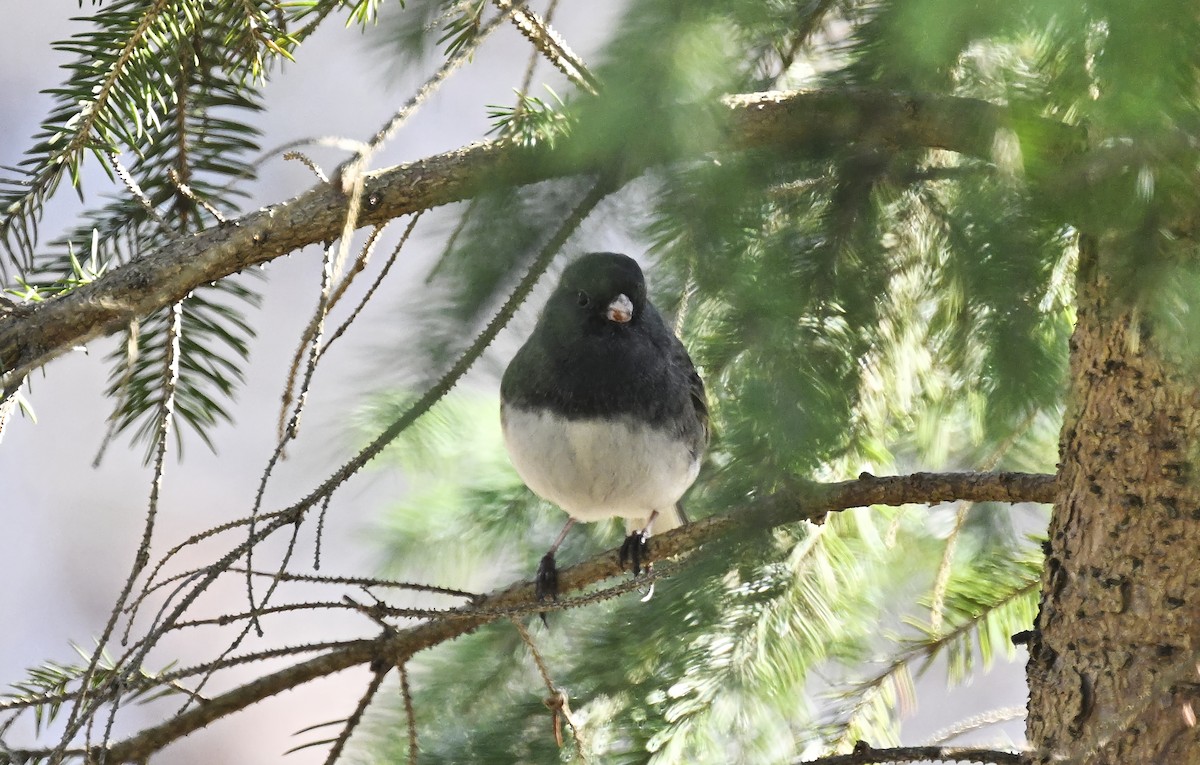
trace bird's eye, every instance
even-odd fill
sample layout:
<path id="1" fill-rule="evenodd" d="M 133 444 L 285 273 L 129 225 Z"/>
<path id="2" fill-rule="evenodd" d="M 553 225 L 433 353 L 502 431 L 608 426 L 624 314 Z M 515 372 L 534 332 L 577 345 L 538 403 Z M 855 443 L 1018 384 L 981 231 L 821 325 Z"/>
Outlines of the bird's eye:
<path id="1" fill-rule="evenodd" d="M 590 303 L 590 299 L 589 295 L 585 292 L 581 290 L 577 292 L 577 301 L 579 306 L 586 307 Z"/>

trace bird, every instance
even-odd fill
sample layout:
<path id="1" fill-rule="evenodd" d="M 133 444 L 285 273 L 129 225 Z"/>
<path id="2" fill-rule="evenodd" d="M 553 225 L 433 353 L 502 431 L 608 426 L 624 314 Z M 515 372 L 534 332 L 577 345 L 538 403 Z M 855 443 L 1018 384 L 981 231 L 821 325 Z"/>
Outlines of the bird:
<path id="1" fill-rule="evenodd" d="M 709 413 L 704 385 L 685 347 L 647 297 L 644 275 L 635 259 L 612 251 L 582 254 L 564 270 L 526 342 L 517 351 L 501 377 L 500 414 L 505 447 L 517 473 L 532 492 L 563 509 L 570 518 L 539 564 L 534 587 L 539 600 L 558 595 L 555 554 L 574 523 L 625 517 L 627 536 L 619 554 L 622 567 L 629 561 L 634 575 L 640 575 L 643 561 L 649 556 L 647 538 L 687 522 L 680 500 L 695 480 L 709 440 Z"/>

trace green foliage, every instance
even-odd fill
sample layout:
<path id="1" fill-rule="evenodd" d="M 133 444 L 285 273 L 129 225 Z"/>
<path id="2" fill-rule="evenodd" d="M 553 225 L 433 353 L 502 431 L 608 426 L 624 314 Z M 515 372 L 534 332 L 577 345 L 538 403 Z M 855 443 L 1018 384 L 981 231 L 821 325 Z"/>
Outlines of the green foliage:
<path id="1" fill-rule="evenodd" d="M 652 601 L 642 602 L 632 595 L 549 616 L 550 629 L 529 625 L 555 684 L 567 690 L 589 754 L 603 762 L 776 762 L 865 740 L 879 746 L 897 739 L 900 707 L 915 702 L 911 679 L 944 655 L 952 681 L 1013 652 L 1009 636 L 1030 626 L 1038 581 L 1037 542 L 1017 545 L 1010 536 L 969 531 L 953 560 L 942 607 L 944 622 L 935 631 L 916 618 L 930 608 L 930 584 L 944 541 L 925 511 L 873 508 L 834 515 L 823 525 L 747 531 L 712 543 L 657 585 Z M 565 516 L 533 499 L 511 472 L 501 451 L 495 398 L 457 393 L 436 406 L 427 422 L 405 434 L 389 453 L 418 483 L 389 518 L 389 573 L 406 578 L 419 574 L 446 586 L 483 590 L 531 573 Z M 547 761 L 570 754 L 574 744 L 559 752 L 542 699 L 546 691 L 525 645 L 510 624 L 498 623 L 418 657 L 412 670 L 422 762 L 466 761 L 479 762 Z M 378 712 L 362 756 L 377 763 L 403 759 L 408 747 L 399 705 Z M 569 539 L 558 559 L 569 562 L 618 540 L 609 527 L 585 526 Z M 702 516 L 721 501 L 717 492 L 693 492 L 688 511 Z M 886 669 L 875 676 L 862 676 L 874 660 Z M 391 403 L 371 417 L 388 421 Z M 829 675 L 844 677 L 829 687 Z"/>
<path id="2" fill-rule="evenodd" d="M 15 269 L 18 287 L 7 290 L 32 301 L 63 293 L 87 283 L 103 270 L 145 256 L 168 243 L 235 214 L 256 174 L 252 158 L 259 149 L 255 116 L 261 109 L 260 86 L 275 67 L 335 9 L 347 7 L 351 21 L 366 24 L 377 15 L 380 3 L 330 0 L 282 5 L 265 0 L 224 2 L 117 0 L 93 9 L 81 32 L 55 46 L 77 57 L 66 65 L 67 80 L 51 92 L 55 104 L 18 168 L 0 180 L 0 240 L 7 257 L 0 257 L 0 274 Z M 174 417 L 208 443 L 213 424 L 230 418 L 230 404 L 241 381 L 254 330 L 246 314 L 260 302 L 248 279 L 232 278 L 198 289 L 183 302 L 181 360 Z M 113 425 L 150 449 L 165 385 L 166 314 L 150 316 L 125 332 L 122 345 L 108 357 L 112 365 L 107 393 L 114 402 Z M 82 224 L 39 251 L 38 226 L 45 203 L 66 178 L 82 197 L 81 170 L 88 156 L 96 158 L 110 177 L 128 187 L 101 208 L 84 211 Z M 90 271 L 80 267 L 78 252 L 89 252 Z"/>
<path id="3" fill-rule="evenodd" d="M 695 356 L 720 403 L 715 408 L 716 431 L 721 434 L 722 445 L 755 469 L 737 471 L 742 490 L 768 486 L 791 475 L 807 474 L 823 461 L 835 459 L 850 447 L 847 423 L 853 416 L 863 371 L 857 360 L 868 351 L 886 271 L 871 264 L 884 252 L 864 234 L 881 211 L 867 188 L 843 186 L 832 179 L 793 189 L 782 185 L 800 169 L 771 157 L 757 156 L 738 161 L 684 168 L 666 180 L 650 230 L 662 263 L 682 269 L 677 278 L 693 284 L 694 295 L 689 305 Z M 866 230 L 845 227 L 844 220 L 862 215 Z"/>
<path id="4" fill-rule="evenodd" d="M 445 58 L 449 59 L 472 45 L 476 40 L 483 23 L 483 17 L 491 4 L 485 0 L 410 0 L 404 4 L 404 12 L 385 17 L 386 34 L 381 39 L 380 48 L 386 52 L 387 65 L 402 68 L 423 62 L 434 50 L 440 47 Z"/>
<path id="5" fill-rule="evenodd" d="M 51 297 L 69 292 L 80 286 L 93 282 L 107 271 L 109 262 L 100 262 L 98 230 L 93 229 L 90 255 L 86 261 L 81 263 L 71 242 L 67 242 L 67 262 L 70 270 L 55 282 L 42 285 L 34 284 L 18 277 L 17 282 L 20 287 L 7 290 L 10 294 L 29 302 L 43 302 Z"/>
<path id="6" fill-rule="evenodd" d="M 386 553 L 390 574 L 443 581 L 460 576 L 459 586 L 472 587 L 479 577 L 491 577 L 499 572 L 515 575 L 535 563 L 561 527 L 560 519 L 530 493 L 512 472 L 504 456 L 495 398 L 460 392 L 441 401 L 389 446 L 382 459 L 402 469 L 413 481 L 402 502 L 389 514 Z M 364 433 L 380 422 L 391 421 L 410 404 L 410 395 L 387 395 L 379 399 L 365 412 Z M 440 551 L 435 560 L 428 557 L 430 548 Z M 416 569 L 408 567 L 408 561 L 420 562 Z"/>
<path id="7" fill-rule="evenodd" d="M 794 480 L 937 468 L 1054 470 L 1077 268 L 1095 269 L 1186 357 L 1200 328 L 1196 248 L 1188 246 L 1197 199 L 1200 27 L 1193 6 L 1178 0 L 1094 1 L 813 0 L 756 2 L 641 0 L 628 5 L 592 66 L 599 93 L 487 107 L 494 133 L 522 147 L 524 161 L 598 166 L 617 190 L 577 233 L 567 251 L 591 250 L 602 225 L 643 244 L 654 299 L 677 323 L 708 385 L 715 439 L 688 508 L 694 516 L 736 511 Z M 919 674 L 944 666 L 948 682 L 964 681 L 1013 651 L 1008 637 L 1031 624 L 1039 575 L 1036 545 L 995 507 L 977 506 L 947 533 L 943 510 L 873 508 L 839 513 L 822 524 L 747 531 L 706 546 L 663 580 L 649 604 L 628 596 L 550 616 L 551 629 L 533 632 L 556 683 L 568 689 L 587 749 L 603 762 L 787 762 L 800 755 L 896 741 Z M 335 10 L 361 26 L 377 23 L 381 1 L 271 3 L 115 0 L 94 11 L 92 28 L 61 45 L 78 56 L 20 170 L 0 183 L 0 234 L 23 296 L 34 300 L 70 289 L 231 213 L 253 171 L 260 82 Z M 388 572 L 479 591 L 530 573 L 566 518 L 522 487 L 502 456 L 494 397 L 460 391 L 430 409 L 388 452 L 414 485 L 386 521 Z M 422 348 L 411 355 L 410 382 L 445 367 L 523 275 L 596 178 L 565 177 L 518 188 L 500 171 L 483 179 L 434 274 L 419 288 Z M 412 669 L 424 761 L 515 762 L 560 758 L 541 699 L 545 690 L 525 642 L 501 622 L 417 658 Z M 987 160 L 896 146 L 888 135 L 855 142 L 836 136 L 780 149 L 714 151 L 731 129 L 721 95 L 796 84 L 985 99 L 1011 108 L 1013 122 L 995 131 Z M 205 437 L 232 395 L 249 347 L 255 293 L 228 279 L 190 295 L 185 304 L 177 415 Z M 485 1 L 414 0 L 388 26 L 390 59 L 410 63 L 467 51 L 496 7 Z M 115 423 L 148 439 L 162 394 L 166 320 L 157 315 L 140 323 L 135 353 L 117 353 L 108 393 L 119 401 Z M 123 161 L 146 199 L 127 193 L 88 215 L 88 223 L 36 254 L 41 209 L 65 178 L 77 187 L 84 160 Z M 1030 114 L 1088 126 L 1087 160 L 1066 157 L 1053 173 L 1033 160 L 1044 140 Z M 600 524 L 573 532 L 559 558 L 577 559 L 616 541 L 615 525 Z M 390 713 L 379 718 L 371 757 L 402 760 L 408 745 Z M 58 694 L 79 676 L 55 665 L 17 689 L 26 698 Z M 1079 232 L 1103 230 L 1111 247 L 1103 262 L 1080 262 Z M 378 401 L 367 422 L 392 422 L 411 396 Z"/>
<path id="8" fill-rule="evenodd" d="M 35 731 L 39 732 L 54 722 L 65 705 L 69 705 L 75 696 L 79 694 L 85 679 L 90 693 L 103 694 L 113 682 L 118 681 L 128 684 L 123 700 L 145 704 L 168 695 L 187 694 L 187 690 L 173 683 L 161 684 L 156 681 L 159 676 L 167 673 L 175 665 L 169 664 L 157 673 L 141 669 L 134 678 L 123 677 L 124 670 L 115 669 L 112 658 L 105 654 L 94 672 L 88 677 L 89 654 L 77 646 L 72 646 L 82 659 L 80 664 L 64 664 L 53 662 L 29 669 L 25 678 L 12 684 L 12 691 L 0 694 L 1 702 L 8 709 L 28 708 L 33 711 Z"/>
<path id="9" fill-rule="evenodd" d="M 477 327 L 487 319 L 531 266 L 542 247 L 593 185 L 592 179 L 572 177 L 525 186 L 515 190 L 504 186 L 502 179 L 490 179 L 497 186 L 481 192 L 470 204 L 463 227 L 440 260 L 434 277 L 421 287 L 414 301 L 419 308 L 414 319 L 423 325 L 420 367 L 442 369 L 465 348 Z"/>
<path id="10" fill-rule="evenodd" d="M 666 108 L 672 105 L 707 104 L 720 95 L 741 90 L 748 80 L 737 60 L 738 51 L 731 40 L 729 19 L 722 10 L 727 4 L 716 2 L 669 3 L 656 1 L 632 4 L 593 71 L 602 86 L 599 97 L 580 102 L 575 114 L 577 140 L 566 150 L 610 158 L 615 171 L 624 166 L 640 167 L 678 156 L 720 132 L 724 120 L 719 110 L 698 111 Z"/>
<path id="11" fill-rule="evenodd" d="M 181 235 L 213 223 L 209 209 L 235 212 L 235 201 L 247 194 L 235 185 L 256 175 L 248 157 L 257 150 L 257 130 L 244 119 L 261 109 L 256 94 L 248 89 L 249 79 L 264 63 L 252 37 L 229 38 L 239 29 L 218 13 L 208 24 L 189 20 L 186 39 L 181 28 L 171 47 L 157 52 L 179 68 L 170 79 L 177 87 L 136 105 L 141 123 L 138 134 L 108 136 L 110 151 L 117 151 L 120 143 L 137 152 L 129 170 L 155 214 L 134 198 L 122 197 L 87 215 L 88 224 L 56 241 L 35 266 L 36 278 L 46 284 L 62 284 L 74 272 L 73 253 L 85 242 L 91 243 L 92 259 L 115 265 L 139 257 Z M 180 372 L 174 416 L 206 440 L 214 422 L 228 418 L 228 404 L 240 379 L 253 331 L 244 316 L 245 308 L 258 305 L 257 292 L 233 279 L 197 291 L 184 301 Z M 133 428 L 134 438 L 151 449 L 162 392 L 167 339 L 165 314 L 144 319 L 109 358 L 113 364 L 108 392 L 115 402 L 113 421 L 117 431 Z M 130 71 L 129 77 L 148 76 L 145 70 Z M 103 14 L 97 25 L 114 23 Z"/>
<path id="12" fill-rule="evenodd" d="M 56 101 L 15 175 L 4 179 L 0 203 L 0 241 L 21 270 L 33 270 L 38 223 L 45 200 L 54 193 L 65 176 L 78 190 L 83 159 L 92 154 L 108 169 L 110 155 L 130 154 L 143 163 L 153 164 L 155 153 L 170 145 L 163 137 L 195 139 L 202 146 L 197 169 L 231 173 L 221 160 L 228 151 L 240 152 L 249 147 L 240 136 L 252 133 L 247 126 L 215 116 L 199 117 L 201 110 L 254 103 L 253 81 L 263 75 L 271 60 L 293 43 L 275 25 L 271 2 L 205 4 L 186 0 L 150 4 L 139 0 L 116 0 L 94 10 L 89 27 L 55 47 L 78 57 L 65 66 L 69 76 L 61 87 L 49 91 Z M 204 123 L 173 136 L 175 118 L 181 109 Z M 142 182 L 153 179 L 166 188 L 168 178 L 149 166 L 146 173 L 134 173 Z M 178 169 L 185 175 L 193 167 L 190 163 Z"/>
<path id="13" fill-rule="evenodd" d="M 394 71 L 402 71 L 424 62 L 438 46 L 438 38 L 443 35 L 432 32 L 446 21 L 457 6 L 452 0 L 408 0 L 404 5 L 404 12 L 386 15 L 382 22 L 383 33 L 373 40 L 379 52 L 379 59 Z"/>
<path id="14" fill-rule="evenodd" d="M 511 107 L 497 105 L 488 107 L 488 116 L 494 125 L 489 132 L 511 140 L 522 146 L 531 147 L 544 144 L 552 149 L 559 140 L 568 137 L 571 131 L 571 122 L 562 111 L 563 101 L 555 92 L 546 87 L 557 105 L 552 105 L 541 99 L 517 92 L 517 105 Z"/>
<path id="15" fill-rule="evenodd" d="M 379 13 L 380 9 L 383 4 L 382 0 L 357 0 L 354 2 L 345 4 L 349 6 L 349 11 L 347 23 L 357 23 L 363 26 L 377 23 L 379 19 Z"/>
<path id="16" fill-rule="evenodd" d="M 709 388 L 716 441 L 687 507 L 693 517 L 732 511 L 791 479 L 944 467 L 1053 470 L 1061 408 L 1076 252 L 1073 228 L 1025 180 L 1018 146 L 1039 136 L 1021 131 L 998 142 L 992 163 L 877 145 L 817 144 L 661 164 L 600 211 L 596 225 L 620 224 L 651 248 L 648 276 L 656 304 L 675 317 Z M 981 505 L 968 511 L 949 560 L 943 515 L 915 509 L 847 511 L 823 525 L 752 532 L 710 545 L 660 584 L 649 604 L 627 597 L 550 617 L 551 629 L 533 632 L 555 683 L 567 689 L 589 753 L 601 762 L 783 762 L 868 741 L 877 746 L 898 740 L 903 712 L 915 702 L 914 677 L 936 665 L 960 682 L 1013 652 L 1008 636 L 1030 626 L 1038 578 L 1037 551 L 1004 509 Z M 829 87 L 870 84 L 1027 101 L 1032 111 L 1071 113 L 1076 93 L 1050 95 L 1074 63 L 1056 31 L 1037 28 L 1031 6 L 958 9 L 952 4 L 687 4 L 648 2 L 631 6 L 593 69 L 602 93 L 555 109 L 494 109 L 496 128 L 535 144 L 560 119 L 572 129 L 556 147 L 624 167 L 681 155 L 725 129 L 722 114 L 660 108 L 800 76 L 795 64 L 809 54 Z M 499 447 L 492 436 L 445 452 L 447 478 L 395 511 L 391 559 L 462 588 L 530 574 L 564 516 L 531 499 L 500 460 L 481 469 L 481 454 Z M 540 678 L 514 628 L 500 623 L 421 657 L 413 671 L 422 761 L 547 761 L 572 755 L 554 744 Z M 443 308 L 431 316 L 435 348 L 472 325 L 512 282 L 531 245 L 562 220 L 562 194 L 547 185 L 483 198 L 434 278 Z M 408 744 L 392 713 L 382 713 L 369 752 L 380 762 L 402 759 Z M 837 18 L 853 25 L 847 44 L 821 50 L 813 30 Z M 439 420 L 448 435 L 491 431 L 486 410 L 474 417 Z M 915 21 L 936 10 L 950 18 L 927 43 L 917 44 Z M 408 462 L 408 473 L 429 474 L 431 463 Z M 436 563 L 420 552 L 430 539 L 440 552 Z M 586 548 L 615 541 L 611 535 L 586 540 Z M 566 548 L 559 560 L 573 560 L 586 550 Z M 942 617 L 937 627 L 926 621 L 934 605 Z"/>
<path id="17" fill-rule="evenodd" d="M 900 711 L 910 708 L 917 703 L 913 677 L 930 669 L 939 658 L 944 660 L 949 683 L 969 682 L 980 664 L 986 668 L 1001 654 L 1011 661 L 1016 653 L 1010 637 L 1032 627 L 1037 607 L 1041 564 L 1036 545 L 1024 550 L 996 548 L 986 552 L 983 560 L 958 560 L 943 603 L 944 623 L 936 629 L 914 620 L 908 620 L 918 635 L 898 639 L 883 658 L 884 669 L 868 676 L 851 679 L 834 696 L 829 715 L 835 721 L 824 728 L 821 735 L 835 749 L 847 747 L 859 740 L 871 740 L 877 732 L 897 725 Z"/>
<path id="18" fill-rule="evenodd" d="M 438 42 L 445 45 L 445 53 L 448 58 L 452 57 L 468 47 L 475 41 L 482 25 L 483 11 L 490 5 L 484 0 L 468 0 L 470 1 L 450 4 L 446 7 L 447 19 Z"/>
<path id="19" fill-rule="evenodd" d="M 253 329 L 243 316 L 241 305 L 258 306 L 260 300 L 257 293 L 237 280 L 227 279 L 212 286 L 195 291 L 185 302 L 181 321 L 180 370 L 175 392 L 174 416 L 210 446 L 209 433 L 216 422 L 233 420 L 227 408 L 243 378 L 243 365 L 248 356 Z M 159 410 L 164 392 L 162 385 L 163 369 L 166 362 L 169 315 L 161 311 L 141 322 L 135 333 L 124 332 L 125 342 L 109 355 L 112 368 L 106 393 L 117 403 L 112 418 L 117 433 L 133 428 L 133 440 L 146 445 L 145 461 L 151 460 Z M 176 445 L 182 451 L 182 433 L 176 429 Z M 126 351 L 131 345 L 137 348 L 135 354 Z"/>

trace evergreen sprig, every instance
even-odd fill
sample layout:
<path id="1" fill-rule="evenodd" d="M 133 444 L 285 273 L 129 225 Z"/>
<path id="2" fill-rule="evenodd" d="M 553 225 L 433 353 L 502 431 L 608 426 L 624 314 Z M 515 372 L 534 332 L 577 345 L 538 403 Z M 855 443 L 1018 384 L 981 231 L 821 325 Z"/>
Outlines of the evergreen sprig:
<path id="1" fill-rule="evenodd" d="M 36 733 L 55 721 L 65 706 L 70 704 L 83 690 L 81 683 L 88 674 L 88 654 L 77 646 L 73 646 L 84 662 L 71 664 L 52 662 L 28 669 L 25 678 L 12 683 L 12 690 L 0 694 L 6 711 L 13 712 L 23 709 L 32 709 Z M 160 682 L 158 678 L 169 673 L 174 666 L 173 662 L 157 672 L 141 669 L 124 699 L 138 703 L 147 703 L 164 696 L 189 693 L 175 682 Z M 106 654 L 96 672 L 91 674 L 87 692 L 104 695 L 121 673 Z"/>
<path id="2" fill-rule="evenodd" d="M 543 99 L 518 92 L 516 106 L 493 105 L 488 107 L 488 117 L 493 122 L 489 133 L 512 140 L 521 146 L 532 147 L 542 143 L 552 149 L 556 142 L 569 136 L 571 132 L 571 120 L 563 111 L 564 101 L 552 90 L 547 87 L 554 104 Z"/>
<path id="3" fill-rule="evenodd" d="M 55 102 L 24 158 L 0 183 L 0 241 L 10 262 L 22 271 L 34 270 L 39 223 L 45 203 L 65 177 L 81 193 L 81 165 L 88 155 L 95 156 L 107 170 L 110 155 L 131 155 L 144 160 L 157 137 L 171 131 L 170 121 L 196 96 L 235 105 L 253 92 L 250 86 L 278 55 L 284 55 L 292 43 L 273 20 L 274 3 L 235 1 L 208 3 L 192 0 L 116 0 L 97 8 L 88 20 L 88 27 L 54 46 L 77 57 L 64 66 L 68 75 L 61 86 L 48 91 Z M 229 85 L 205 91 L 192 69 L 215 68 L 221 70 Z M 237 125 L 222 125 L 214 117 L 214 143 L 227 142 L 243 130 Z M 143 186 L 151 176 L 138 176 Z"/>
<path id="4" fill-rule="evenodd" d="M 946 657 L 948 680 L 961 683 L 971 676 L 977 662 L 989 667 L 999 653 L 1013 656 L 1012 636 L 1031 627 L 1037 604 L 1041 565 L 1034 546 L 1021 555 L 1009 550 L 997 550 L 983 559 L 957 568 L 949 583 L 943 605 L 944 622 L 939 630 L 908 619 L 919 635 L 897 641 L 880 661 L 884 668 L 871 676 L 851 682 L 833 697 L 836 704 L 828 714 L 834 721 L 825 727 L 821 736 L 835 749 L 848 747 L 858 740 L 879 741 L 877 733 L 894 728 L 901 710 L 915 706 L 916 696 L 913 675 L 927 671 L 939 657 Z M 896 743 L 892 737 L 883 744 Z"/>
<path id="5" fill-rule="evenodd" d="M 150 3 L 121 0 L 96 9 L 89 28 L 58 46 L 79 57 L 66 66 L 72 77 L 53 93 L 57 101 L 21 165 L 30 175 L 0 200 L 6 215 L 0 223 L 0 238 L 32 287 L 41 291 L 75 285 L 73 253 L 90 250 L 91 260 L 112 267 L 142 256 L 174 238 L 207 227 L 237 209 L 236 202 L 245 196 L 244 184 L 256 176 L 249 157 L 258 150 L 258 131 L 249 120 L 261 107 L 257 86 L 266 70 L 293 45 L 272 2 L 205 3 L 177 0 Z M 176 416 L 206 439 L 212 423 L 227 416 L 227 404 L 240 377 L 252 331 L 243 312 L 258 303 L 257 294 L 242 282 L 227 280 L 197 291 L 184 305 L 181 378 Z M 165 337 L 162 316 L 152 316 L 127 333 L 121 348 L 113 353 L 109 392 L 115 402 L 114 422 L 118 431 L 140 422 L 136 438 L 146 443 L 153 430 L 149 413 L 159 405 Z M 117 166 L 133 186 L 102 207 L 85 213 L 86 223 L 51 243 L 47 251 L 34 257 L 38 224 L 45 201 L 65 176 L 80 190 L 80 165 L 88 154 L 96 156 L 111 175 L 123 156 L 132 159 L 128 168 Z"/>

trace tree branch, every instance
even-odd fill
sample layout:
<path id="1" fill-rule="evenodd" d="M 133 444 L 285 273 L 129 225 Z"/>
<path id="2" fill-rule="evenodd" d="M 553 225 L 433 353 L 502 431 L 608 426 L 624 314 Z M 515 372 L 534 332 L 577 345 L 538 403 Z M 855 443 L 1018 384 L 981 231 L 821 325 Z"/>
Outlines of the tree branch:
<path id="1" fill-rule="evenodd" d="M 150 254 L 115 269 L 90 284 L 40 304 L 27 313 L 0 318 L 0 390 L 68 350 L 185 298 L 194 289 L 314 243 L 338 238 L 346 220 L 347 196 L 332 184 L 322 183 L 290 200 L 248 214 L 215 228 L 180 238 Z M 716 107 L 727 117 L 725 133 L 692 148 L 699 154 L 759 148 L 805 151 L 815 146 L 861 142 L 904 148 L 940 148 L 990 160 L 998 131 L 1011 130 L 1030 141 L 1021 147 L 1027 166 L 1056 166 L 1082 147 L 1082 130 L 1052 120 L 1023 116 L 1007 108 L 974 99 L 849 90 L 834 92 L 773 92 L 728 96 Z M 477 143 L 453 151 L 367 174 L 357 226 L 374 226 L 400 216 L 473 197 L 494 184 L 521 185 L 569 175 L 607 171 L 627 163 L 564 140 L 552 150 L 543 145 L 532 149 L 495 142 Z"/>
<path id="2" fill-rule="evenodd" d="M 700 546 L 738 528 L 767 529 L 804 520 L 819 522 L 830 512 L 868 505 L 934 504 L 951 501 L 1053 502 L 1057 491 L 1056 476 L 1018 473 L 918 473 L 905 476 L 879 477 L 863 474 L 857 480 L 827 484 L 798 484 L 764 497 L 752 505 L 698 521 L 651 539 L 654 559 L 688 555 Z M 521 580 L 484 597 L 472 605 L 447 611 L 444 615 L 404 630 L 390 631 L 373 640 L 354 641 L 231 690 L 107 748 L 108 762 L 140 761 L 173 742 L 221 718 L 281 692 L 358 665 L 381 661 L 390 666 L 405 662 L 416 653 L 469 632 L 498 619 L 538 611 L 546 607 L 537 601 L 532 582 Z M 623 573 L 615 548 L 559 572 L 560 591 L 569 593 Z M 845 763 L 888 761 L 864 759 Z M 1019 762 L 993 759 L 986 762 Z"/>
<path id="3" fill-rule="evenodd" d="M 862 746 L 849 754 L 828 756 L 810 760 L 797 761 L 794 765 L 889 765 L 893 763 L 913 763 L 931 761 L 937 762 L 978 763 L 990 765 L 1021 765 L 1025 762 L 1023 754 L 983 748 L 928 746 L 877 748 Z"/>

